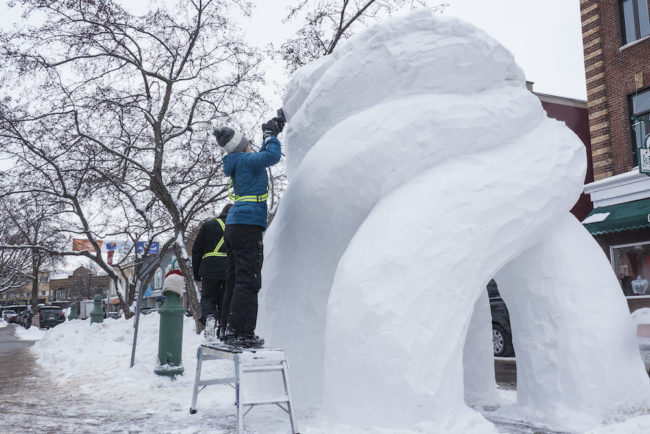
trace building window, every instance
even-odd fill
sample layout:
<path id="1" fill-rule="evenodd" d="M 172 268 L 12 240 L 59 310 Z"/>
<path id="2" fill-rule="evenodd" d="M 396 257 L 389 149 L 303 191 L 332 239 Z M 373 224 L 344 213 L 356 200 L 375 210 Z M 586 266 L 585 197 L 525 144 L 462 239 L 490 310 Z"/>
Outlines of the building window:
<path id="1" fill-rule="evenodd" d="M 162 288 L 163 284 L 163 280 L 162 269 L 158 268 L 154 276 L 154 290 L 158 290 Z"/>
<path id="2" fill-rule="evenodd" d="M 647 0 L 622 0 L 619 2 L 623 37 L 623 45 L 629 44 L 650 34 L 650 16 L 648 10 L 648 5 Z"/>
<path id="3" fill-rule="evenodd" d="M 650 289 L 648 283 L 648 279 L 650 279 L 650 243 L 646 242 L 615 246 L 611 246 L 611 253 L 612 265 L 618 277 L 622 289 L 625 296 L 630 297 L 645 297 L 650 296 Z"/>
<path id="4" fill-rule="evenodd" d="M 647 89 L 629 96 L 628 97 L 629 110 L 631 114 L 631 124 L 632 146 L 634 157 L 634 165 L 638 164 L 636 148 L 645 147 L 650 134 L 650 89 Z"/>

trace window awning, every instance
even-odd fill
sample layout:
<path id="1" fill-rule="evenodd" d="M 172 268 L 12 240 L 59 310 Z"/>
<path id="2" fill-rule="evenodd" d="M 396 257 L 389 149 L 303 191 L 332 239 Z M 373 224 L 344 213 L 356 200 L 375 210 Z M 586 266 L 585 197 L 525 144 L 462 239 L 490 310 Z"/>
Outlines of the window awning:
<path id="1" fill-rule="evenodd" d="M 635 201 L 602 207 L 594 209 L 583 221 L 584 226 L 592 235 L 596 235 L 629 230 L 646 228 L 650 228 L 650 199 Z"/>

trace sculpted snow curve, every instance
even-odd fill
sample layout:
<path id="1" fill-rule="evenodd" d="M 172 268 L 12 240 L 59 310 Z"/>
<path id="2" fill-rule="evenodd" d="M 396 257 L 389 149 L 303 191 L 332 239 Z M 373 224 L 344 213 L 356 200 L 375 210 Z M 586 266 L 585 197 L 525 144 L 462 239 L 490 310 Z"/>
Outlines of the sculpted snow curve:
<path id="1" fill-rule="evenodd" d="M 537 97 L 526 89 L 524 78 L 509 52 L 481 31 L 455 19 L 437 17 L 425 10 L 375 26 L 336 51 L 299 71 L 288 86 L 284 108 L 289 120 L 286 142 L 290 183 L 265 238 L 266 249 L 259 329 L 270 344 L 283 346 L 289 354 L 298 402 L 320 402 L 333 419 L 351 425 L 398 427 L 435 421 L 461 433 L 467 426 L 456 425 L 459 420 L 490 430 L 490 424 L 463 404 L 463 347 L 474 307 L 488 280 L 524 252 L 532 249 L 564 219 L 580 194 L 586 168 L 585 147 L 565 125 L 547 118 Z"/>
<path id="2" fill-rule="evenodd" d="M 288 168 L 291 173 L 296 169 L 303 157 L 325 132 L 332 130 L 337 123 L 356 113 L 383 102 L 420 95 L 448 93 L 471 96 L 483 90 L 524 81 L 523 74 L 508 51 L 481 30 L 457 20 L 434 19 L 431 14 L 423 10 L 402 18 L 394 19 L 368 30 L 350 41 L 331 55 L 322 58 L 300 70 L 293 76 L 285 94 L 284 108 L 292 123 L 287 132 L 286 141 L 294 144 L 287 150 Z"/>

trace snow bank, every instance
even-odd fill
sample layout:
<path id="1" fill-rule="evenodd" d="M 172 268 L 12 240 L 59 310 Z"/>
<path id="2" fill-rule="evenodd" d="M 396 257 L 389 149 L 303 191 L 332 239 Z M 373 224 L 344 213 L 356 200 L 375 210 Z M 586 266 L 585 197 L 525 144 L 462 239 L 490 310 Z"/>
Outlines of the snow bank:
<path id="1" fill-rule="evenodd" d="M 227 433 L 229 429 L 219 429 L 211 421 L 220 421 L 223 427 L 226 417 L 234 417 L 234 392 L 229 386 L 216 386 L 206 389 L 199 397 L 199 415 L 189 415 L 196 362 L 196 350 L 203 338 L 196 334 L 193 318 L 185 318 L 184 325 L 182 364 L 186 371 L 174 380 L 154 374 L 157 363 L 159 327 L 159 314 L 141 315 L 134 368 L 129 368 L 134 329 L 133 320 L 107 319 L 102 323 L 90 325 L 89 320 L 68 321 L 46 331 L 31 349 L 36 355 L 37 361 L 57 384 L 84 400 L 91 400 L 98 397 L 108 402 L 119 403 L 130 409 L 142 409 L 143 414 L 151 415 L 151 421 L 139 428 L 154 432 L 197 432 L 206 430 Z M 233 373 L 232 363 L 216 362 L 204 365 L 204 375 L 226 377 Z"/>
<path id="2" fill-rule="evenodd" d="M 650 415 L 643 415 L 645 416 L 633 417 L 626 421 L 608 426 L 594 429 L 587 432 L 586 434 L 645 434 L 649 432 L 650 428 Z"/>
<path id="3" fill-rule="evenodd" d="M 490 432 L 494 427 L 464 403 L 495 399 L 488 331 L 484 293 L 487 282 L 526 251 L 543 262 L 555 255 L 551 270 L 564 258 L 571 262 L 576 279 L 570 279 L 564 268 L 545 282 L 544 290 L 555 296 L 572 283 L 583 296 L 594 279 L 579 279 L 602 265 L 602 250 L 583 240 L 586 233 L 566 216 L 582 190 L 586 164 L 584 145 L 565 125 L 547 118 L 538 99 L 526 89 L 524 76 L 511 54 L 485 33 L 455 18 L 437 17 L 425 10 L 376 25 L 327 56 L 298 71 L 287 88 L 283 105 L 289 120 L 285 144 L 290 183 L 267 234 L 259 331 L 270 343 L 287 349 L 298 402 L 321 403 L 331 423 L 358 427 L 411 428 L 425 431 Z M 545 374 L 534 379 L 570 380 L 567 385 L 554 380 L 537 402 L 556 399 L 580 420 L 604 421 L 623 405 L 644 408 L 650 396 L 648 380 L 631 351 L 629 315 L 622 314 L 623 294 L 612 284 L 610 268 L 606 265 L 600 275 L 604 299 L 592 297 L 561 307 L 552 304 L 553 297 L 532 307 L 540 319 L 534 323 L 519 322 L 515 336 L 534 327 L 551 331 L 549 355 L 516 341 L 516 351 L 529 352 L 527 372 L 547 363 Z M 585 339 L 566 341 L 564 331 L 571 328 L 570 316 L 581 316 L 585 310 L 613 321 L 615 327 L 581 320 L 574 333 Z M 576 426 L 551 414 L 558 406 L 542 405 L 540 412 L 525 415 L 560 428 Z M 539 242 L 554 233 L 578 242 L 549 254 Z M 518 272 L 532 271 L 534 278 L 522 282 L 521 297 L 527 300 L 543 275 L 530 270 L 536 264 Z M 517 403 L 525 410 L 535 399 L 533 386 L 520 389 Z M 594 367 L 570 364 L 573 359 L 588 363 L 597 355 L 603 357 Z M 618 386 L 602 377 L 613 370 L 620 374 Z M 583 248 L 589 251 L 585 264 L 574 261 Z M 581 369 L 598 376 L 591 380 L 576 372 Z M 611 391 L 622 391 L 616 400 L 608 401 Z M 483 370 L 486 378 L 464 369 Z M 567 357 L 563 365 L 556 363 L 559 355 Z"/>
<path id="4" fill-rule="evenodd" d="M 34 340 L 32 341 L 40 340 L 45 334 L 45 330 L 37 328 L 38 327 L 33 326 L 28 329 L 18 325 L 16 325 L 14 330 L 15 336 L 22 340 Z"/>

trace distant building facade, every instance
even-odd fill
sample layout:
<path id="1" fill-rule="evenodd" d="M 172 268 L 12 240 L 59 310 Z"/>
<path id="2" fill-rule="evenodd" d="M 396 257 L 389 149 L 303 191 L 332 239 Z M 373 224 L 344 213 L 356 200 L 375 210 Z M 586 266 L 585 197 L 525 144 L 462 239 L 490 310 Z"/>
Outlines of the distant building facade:
<path id="1" fill-rule="evenodd" d="M 32 280 L 28 280 L 21 286 L 17 288 L 4 291 L 0 295 L 0 304 L 5 305 L 29 306 L 31 304 L 32 290 Z M 39 272 L 37 299 L 39 304 L 48 304 L 51 299 L 49 285 L 49 271 Z"/>

